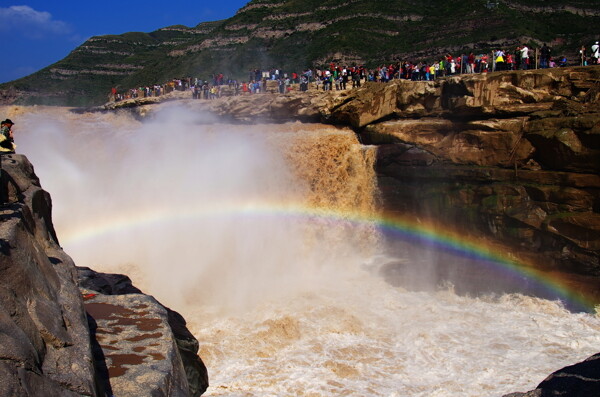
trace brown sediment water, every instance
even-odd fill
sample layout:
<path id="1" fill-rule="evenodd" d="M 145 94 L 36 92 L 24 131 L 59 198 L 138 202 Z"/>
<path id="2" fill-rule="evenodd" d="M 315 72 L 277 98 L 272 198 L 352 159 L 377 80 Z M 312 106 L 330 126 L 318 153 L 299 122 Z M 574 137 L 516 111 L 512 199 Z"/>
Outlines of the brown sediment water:
<path id="1" fill-rule="evenodd" d="M 45 189 L 53 196 L 54 222 L 62 245 L 79 266 L 127 273 L 139 287 L 182 314 L 200 343 L 200 354 L 208 368 L 211 379 L 208 396 L 304 395 L 309 396 L 466 396 L 499 395 L 532 389 L 552 371 L 595 354 L 600 343 L 600 320 L 596 314 L 569 312 L 560 302 L 514 293 L 474 296 L 456 294 L 451 285 L 424 291 L 389 284 L 378 274 L 382 264 L 393 259 L 423 269 L 434 257 L 413 247 L 390 258 L 381 250 L 379 230 L 367 222 L 355 222 L 378 212 L 374 170 L 375 148 L 361 145 L 351 130 L 323 125 L 204 125 L 190 115 L 175 110 L 145 124 L 124 114 L 71 114 L 68 110 L 31 108 L 20 112 L 18 149 L 29 156 Z M 139 338 L 153 334 L 150 329 Z"/>

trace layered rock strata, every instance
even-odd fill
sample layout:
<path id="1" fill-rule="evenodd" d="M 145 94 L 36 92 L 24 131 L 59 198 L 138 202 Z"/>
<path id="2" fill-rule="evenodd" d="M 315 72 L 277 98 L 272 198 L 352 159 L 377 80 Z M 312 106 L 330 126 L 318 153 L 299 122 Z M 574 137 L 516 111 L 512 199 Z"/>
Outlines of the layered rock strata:
<path id="1" fill-rule="evenodd" d="M 522 248 L 522 253 L 549 268 L 572 271 L 590 276 L 600 275 L 600 67 L 507 72 L 446 78 L 435 82 L 416 82 L 402 81 L 386 85 L 377 85 L 352 93 L 339 105 L 329 110 L 329 121 L 354 125 L 365 143 L 378 145 L 377 171 L 386 209 L 411 213 L 488 235 Z"/>

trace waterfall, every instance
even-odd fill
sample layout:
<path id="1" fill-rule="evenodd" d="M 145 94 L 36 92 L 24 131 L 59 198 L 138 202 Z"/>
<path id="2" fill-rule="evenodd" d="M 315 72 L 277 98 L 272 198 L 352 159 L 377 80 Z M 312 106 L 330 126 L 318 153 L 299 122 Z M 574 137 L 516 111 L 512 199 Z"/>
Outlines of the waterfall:
<path id="1" fill-rule="evenodd" d="M 128 274 L 138 286 L 184 315 L 200 344 L 200 355 L 208 367 L 211 384 L 206 396 L 302 395 L 307 396 L 470 396 L 497 395 L 532 389 L 551 372 L 596 353 L 600 340 L 600 320 L 595 314 L 572 314 L 559 302 L 516 294 L 474 297 L 457 295 L 451 287 L 424 291 L 390 285 L 376 270 L 382 251 L 380 229 L 368 220 L 377 216 L 377 187 L 373 167 L 376 150 L 360 145 L 352 131 L 324 125 L 289 124 L 244 126 L 203 123 L 202 116 L 167 108 L 151 121 L 142 123 L 124 114 L 75 114 L 63 109 L 32 108 L 23 110 L 18 119 L 17 150 L 30 158 L 44 188 L 52 194 L 54 223 L 62 246 L 78 265 Z"/>

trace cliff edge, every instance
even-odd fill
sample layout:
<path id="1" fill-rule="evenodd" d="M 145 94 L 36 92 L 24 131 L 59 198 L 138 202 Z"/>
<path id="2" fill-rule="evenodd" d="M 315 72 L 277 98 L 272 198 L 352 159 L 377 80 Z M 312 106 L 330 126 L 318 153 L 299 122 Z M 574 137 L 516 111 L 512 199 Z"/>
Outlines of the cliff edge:
<path id="1" fill-rule="evenodd" d="M 77 269 L 71 258 L 60 248 L 51 217 L 51 197 L 42 188 L 31 164 L 24 155 L 1 155 L 0 191 L 3 204 L 0 208 L 0 390 L 0 396 L 137 396 L 198 396 L 206 390 L 208 383 L 206 369 L 197 354 L 198 343 L 186 328 L 183 318 L 127 283 L 111 284 L 110 280 L 122 280 L 124 276 L 99 274 L 89 269 Z"/>
<path id="2" fill-rule="evenodd" d="M 464 232 L 487 236 L 517 249 L 521 257 L 546 269 L 563 271 L 600 279 L 600 65 L 450 76 L 433 81 L 393 80 L 387 83 L 367 83 L 357 89 L 327 91 L 315 90 L 277 94 L 274 85 L 268 86 L 267 93 L 224 97 L 214 100 L 179 100 L 178 105 L 191 112 L 208 114 L 207 122 L 261 123 L 280 123 L 295 121 L 352 126 L 363 143 L 377 146 L 376 170 L 385 212 L 399 212 L 456 226 Z M 155 116 L 157 107 L 141 101 L 108 104 L 96 110 L 105 111 L 127 108 L 141 118 Z"/>

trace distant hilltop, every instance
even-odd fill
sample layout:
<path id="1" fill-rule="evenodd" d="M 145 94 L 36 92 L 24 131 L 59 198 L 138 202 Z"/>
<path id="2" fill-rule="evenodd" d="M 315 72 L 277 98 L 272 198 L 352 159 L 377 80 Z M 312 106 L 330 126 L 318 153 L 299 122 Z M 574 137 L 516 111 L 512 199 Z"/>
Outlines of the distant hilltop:
<path id="1" fill-rule="evenodd" d="M 138 32 L 92 37 L 62 60 L 24 78 L 0 85 L 0 101 L 4 103 L 85 106 L 105 103 L 112 87 L 121 89 L 158 84 L 175 78 L 194 77 L 206 79 L 217 73 L 241 80 L 247 79 L 248 70 L 276 68 L 289 72 L 318 67 L 332 62 L 373 67 L 389 62 L 432 60 L 449 53 L 456 55 L 470 52 L 483 53 L 498 47 L 511 51 L 524 42 L 531 48 L 538 48 L 547 42 L 555 56 L 566 55 L 571 64 L 578 64 L 578 53 L 582 46 L 590 47 L 598 38 L 597 28 L 600 24 L 600 11 L 595 0 L 573 0 L 567 5 L 558 0 L 467 0 L 459 2 L 428 0 L 385 1 L 381 0 L 350 0 L 343 2 L 324 0 L 252 0 L 230 19 L 201 23 L 195 27 L 171 26 L 148 33 Z"/>

